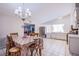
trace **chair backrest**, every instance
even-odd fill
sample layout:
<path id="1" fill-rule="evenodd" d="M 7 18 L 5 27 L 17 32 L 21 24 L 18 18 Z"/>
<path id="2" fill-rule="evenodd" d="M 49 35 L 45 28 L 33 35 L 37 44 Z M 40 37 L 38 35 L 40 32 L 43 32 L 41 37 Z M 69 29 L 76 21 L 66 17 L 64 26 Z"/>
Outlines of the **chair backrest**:
<path id="1" fill-rule="evenodd" d="M 12 36 L 8 36 L 7 34 L 7 42 L 8 40 L 7 44 L 9 44 L 10 48 L 15 46 L 15 45 L 13 41 Z"/>
<path id="2" fill-rule="evenodd" d="M 33 41 L 37 44 L 35 45 L 39 45 L 40 44 L 39 39 L 35 39 L 35 41 Z"/>
<path id="3" fill-rule="evenodd" d="M 38 33 L 36 33 L 32 32 L 34 33 L 29 33 L 30 36 L 37 36 L 38 38 Z"/>
<path id="4" fill-rule="evenodd" d="M 17 35 L 18 37 L 18 33 L 10 33 L 11 37 L 13 35 Z"/>
<path id="5" fill-rule="evenodd" d="M 37 38 L 39 39 L 35 39 L 36 46 L 39 48 L 43 48 L 43 39 L 41 38 Z"/>
<path id="6" fill-rule="evenodd" d="M 33 33 L 29 33 L 30 36 L 35 36 L 35 34 Z"/>
<path id="7" fill-rule="evenodd" d="M 10 33 L 10 36 L 12 36 L 12 40 L 13 39 L 18 37 L 18 33 Z"/>

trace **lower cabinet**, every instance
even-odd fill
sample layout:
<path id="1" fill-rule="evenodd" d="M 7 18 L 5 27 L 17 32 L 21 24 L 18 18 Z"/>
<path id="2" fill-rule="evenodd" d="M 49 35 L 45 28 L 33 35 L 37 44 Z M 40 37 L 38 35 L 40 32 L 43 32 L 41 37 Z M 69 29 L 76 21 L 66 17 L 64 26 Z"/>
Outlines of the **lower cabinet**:
<path id="1" fill-rule="evenodd" d="M 67 34 L 65 33 L 48 33 L 46 34 L 47 38 L 54 39 L 66 40 L 66 38 Z"/>
<path id="2" fill-rule="evenodd" d="M 70 34 L 69 33 L 68 38 L 69 50 L 71 54 L 78 55 L 79 55 L 79 35 L 76 35 Z"/>

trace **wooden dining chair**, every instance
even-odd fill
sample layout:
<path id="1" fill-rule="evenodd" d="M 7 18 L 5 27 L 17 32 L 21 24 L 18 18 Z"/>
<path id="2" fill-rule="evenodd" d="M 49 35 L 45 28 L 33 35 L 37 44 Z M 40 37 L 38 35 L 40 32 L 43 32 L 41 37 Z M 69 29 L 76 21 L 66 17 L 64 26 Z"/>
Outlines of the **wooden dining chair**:
<path id="1" fill-rule="evenodd" d="M 6 48 L 6 55 L 10 55 L 9 50 L 11 48 L 15 46 L 14 41 L 13 43 L 12 37 L 7 35 L 7 39 Z"/>
<path id="2" fill-rule="evenodd" d="M 41 56 L 42 55 L 43 43 L 43 39 L 37 38 L 39 39 L 33 39 L 35 40 L 35 44 L 36 46 L 35 45 L 36 53 Z"/>
<path id="3" fill-rule="evenodd" d="M 12 55 L 17 55 L 19 53 L 17 52 L 18 50 L 17 50 L 17 47 L 15 46 L 15 43 L 13 42 L 12 36 L 9 36 L 7 35 L 7 43 L 6 43 L 6 56 L 10 56 L 10 55 L 12 56 Z M 15 50 L 13 50 L 13 48 L 16 48 Z M 15 51 L 15 52 L 12 52 L 12 51 Z M 16 49 L 17 51 L 15 51 Z M 18 48 L 20 50 L 19 48 Z M 20 51 L 19 52 L 20 52 Z"/>
<path id="4" fill-rule="evenodd" d="M 28 46 L 28 50 L 30 50 L 30 54 L 31 52 L 30 56 L 36 56 L 34 55 L 41 56 L 42 54 L 43 42 L 43 40 L 41 39 L 34 39 L 34 43 Z"/>
<path id="5" fill-rule="evenodd" d="M 28 46 L 28 50 L 30 51 L 30 56 L 33 56 L 34 55 L 35 47 L 35 43 L 32 44 Z"/>

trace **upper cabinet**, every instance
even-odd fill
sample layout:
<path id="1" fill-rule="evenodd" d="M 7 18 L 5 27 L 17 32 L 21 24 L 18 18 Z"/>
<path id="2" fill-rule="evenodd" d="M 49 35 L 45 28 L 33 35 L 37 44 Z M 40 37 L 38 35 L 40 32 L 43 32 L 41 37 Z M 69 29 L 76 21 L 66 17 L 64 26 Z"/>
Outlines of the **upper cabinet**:
<path id="1" fill-rule="evenodd" d="M 79 24 L 79 3 L 76 3 L 75 6 L 76 10 L 76 14 L 77 24 Z"/>

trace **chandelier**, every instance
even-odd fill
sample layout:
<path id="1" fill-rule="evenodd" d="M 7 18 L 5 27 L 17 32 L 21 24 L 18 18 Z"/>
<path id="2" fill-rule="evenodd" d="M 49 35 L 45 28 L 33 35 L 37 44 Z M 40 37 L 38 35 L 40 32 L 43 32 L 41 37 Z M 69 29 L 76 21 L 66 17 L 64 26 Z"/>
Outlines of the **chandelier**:
<path id="1" fill-rule="evenodd" d="M 15 14 L 24 21 L 27 19 L 30 23 L 31 21 L 29 19 L 30 16 L 31 18 L 31 11 L 29 9 L 25 9 L 24 7 L 24 3 L 23 3 L 21 8 L 20 6 L 16 9 L 15 10 Z"/>

